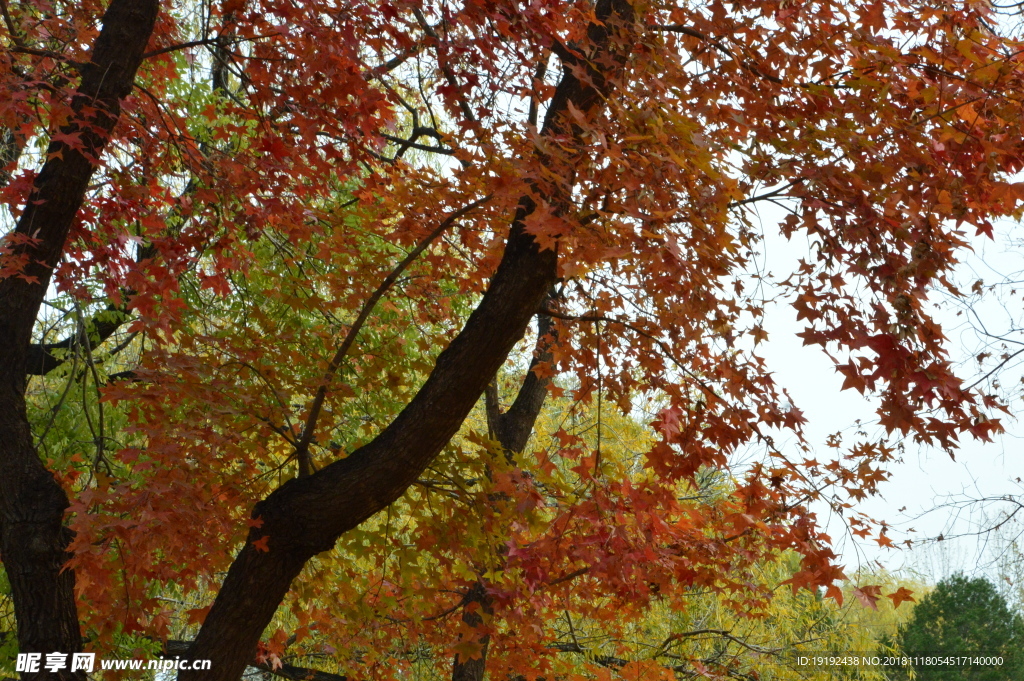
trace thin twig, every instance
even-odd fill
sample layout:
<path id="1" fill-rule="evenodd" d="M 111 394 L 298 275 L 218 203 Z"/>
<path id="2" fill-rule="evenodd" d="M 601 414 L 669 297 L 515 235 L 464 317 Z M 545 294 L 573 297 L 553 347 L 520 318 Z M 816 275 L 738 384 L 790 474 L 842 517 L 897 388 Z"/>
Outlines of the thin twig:
<path id="1" fill-rule="evenodd" d="M 994 368 L 974 382 L 964 388 L 965 392 L 974 388 L 986 380 L 1002 368 L 1009 362 L 1020 354 L 1024 353 L 1024 349 L 1020 349 L 1007 356 L 997 365 Z"/>
<path id="2" fill-rule="evenodd" d="M 325 400 L 329 384 L 348 353 L 359 332 L 377 303 L 396 281 L 404 270 L 441 234 L 460 218 L 491 199 L 493 195 L 488 195 L 450 214 L 435 230 L 421 241 L 392 271 L 377 288 L 363 306 L 359 314 L 329 364 L 322 381 L 317 390 L 293 457 L 298 459 L 300 477 L 311 473 L 308 454 L 315 427 Z"/>
<path id="3" fill-rule="evenodd" d="M 446 80 L 455 93 L 462 111 L 468 122 L 475 124 L 477 120 L 469 103 L 466 99 L 454 72 L 448 63 L 447 57 L 442 50 L 442 39 L 426 19 L 421 10 L 413 7 L 413 12 L 422 29 L 430 38 L 434 39 L 438 57 L 438 64 Z"/>
<path id="4" fill-rule="evenodd" d="M 705 635 L 714 635 L 722 637 L 732 641 L 754 652 L 761 654 L 777 654 L 783 650 L 782 648 L 764 648 L 750 644 L 733 635 L 729 631 L 718 629 L 702 629 L 671 635 L 662 645 L 662 650 L 666 649 L 668 644 L 674 640 Z"/>
<path id="5" fill-rule="evenodd" d="M 206 38 L 179 44 L 172 45 L 167 47 L 151 51 L 143 54 L 142 58 L 147 59 L 171 52 L 198 46 L 216 44 L 218 39 L 216 38 Z"/>
<path id="6" fill-rule="evenodd" d="M 169 46 L 148 52 L 143 54 L 142 58 L 147 59 L 167 53 L 199 46 L 210 45 L 219 45 L 223 47 L 241 42 L 245 42 L 277 37 L 281 35 L 280 33 L 270 33 L 241 38 L 233 38 L 226 43 L 226 45 L 222 45 L 222 36 L 199 39 L 192 41 Z"/>
<path id="7" fill-rule="evenodd" d="M 761 200 L 770 200 L 781 196 L 785 196 L 787 191 L 793 187 L 804 182 L 806 178 L 797 178 L 774 190 L 758 195 L 751 196 L 744 199 L 731 202 L 728 205 L 729 208 L 734 208 Z"/>
<path id="8" fill-rule="evenodd" d="M 24 45 L 24 44 L 15 26 L 8 7 L 6 0 L 0 0 L 0 12 L 2 12 L 3 18 L 10 35 L 15 44 L 20 47 Z"/>

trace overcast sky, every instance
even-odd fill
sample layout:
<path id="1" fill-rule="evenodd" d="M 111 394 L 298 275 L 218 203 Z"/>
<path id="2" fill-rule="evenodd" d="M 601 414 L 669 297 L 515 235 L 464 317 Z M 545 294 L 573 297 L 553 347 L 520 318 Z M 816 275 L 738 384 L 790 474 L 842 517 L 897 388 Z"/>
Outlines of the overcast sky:
<path id="1" fill-rule="evenodd" d="M 891 480 L 882 485 L 882 495 L 860 505 L 870 516 L 888 521 L 894 529 L 889 534 L 896 542 L 908 537 L 922 540 L 976 531 L 983 511 L 993 518 L 1006 504 L 993 504 L 984 508 L 972 503 L 961 509 L 935 507 L 953 500 L 1020 494 L 1024 489 L 1012 479 L 1024 476 L 1024 424 L 1005 419 L 1006 432 L 991 443 L 966 442 L 954 461 L 944 452 L 923 448 L 907 442 L 902 462 L 890 465 Z M 856 431 L 858 418 L 868 433 L 877 432 L 874 404 L 853 390 L 841 391 L 842 378 L 819 348 L 803 347 L 795 334 L 802 329 L 792 308 L 779 306 L 766 317 L 769 341 L 758 348 L 779 382 L 788 389 L 795 403 L 807 416 L 809 441 L 822 452 L 829 433 Z M 890 569 L 913 568 L 934 580 L 959 570 L 996 576 L 991 548 L 985 536 L 943 541 L 941 545 L 898 551 L 880 548 L 874 541 L 851 541 L 842 522 L 834 517 L 825 524 L 846 564 L 852 569 L 876 560 Z M 1013 317 L 1020 318 L 1020 295 L 1010 295 L 1007 285 L 1002 296 L 975 307 L 976 316 L 963 312 L 963 306 L 946 300 L 938 314 L 950 338 L 951 355 L 964 360 L 959 373 L 964 377 L 977 377 L 983 373 L 974 359 L 986 338 L 977 330 L 981 321 L 992 334 L 1010 333 L 1013 340 L 1024 341 L 1024 334 L 1013 335 Z M 1024 270 L 1024 246 L 1013 247 L 1010 236 L 1017 225 L 1005 224 L 995 242 L 982 238 L 973 240 L 975 254 L 966 254 L 957 274 L 958 283 L 968 289 L 974 280 L 1002 281 Z M 806 254 L 806 244 L 786 242 L 772 227 L 780 212 L 762 211 L 765 231 L 765 265 L 779 275 L 792 271 L 794 259 Z M 1001 372 L 1004 385 L 1019 384 L 1021 369 L 1012 361 Z M 823 523 L 830 512 L 824 503 L 817 510 Z"/>

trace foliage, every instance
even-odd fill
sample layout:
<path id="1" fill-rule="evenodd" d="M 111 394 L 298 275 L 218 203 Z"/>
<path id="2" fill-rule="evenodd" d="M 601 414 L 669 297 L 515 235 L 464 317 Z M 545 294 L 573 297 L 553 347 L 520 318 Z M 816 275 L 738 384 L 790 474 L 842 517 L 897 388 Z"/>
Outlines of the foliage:
<path id="1" fill-rule="evenodd" d="M 835 649 L 836 654 L 854 651 L 881 655 L 893 653 L 889 647 L 899 627 L 904 625 L 912 614 L 914 606 L 929 590 L 929 585 L 920 577 L 876 569 L 859 571 L 852 575 L 844 590 L 851 606 L 844 604 L 843 620 L 848 638 L 846 644 Z M 866 590 L 870 592 L 875 587 L 890 594 L 890 598 L 883 598 L 873 601 L 862 594 Z M 855 602 L 857 607 L 851 607 Z"/>
<path id="2" fill-rule="evenodd" d="M 663 602 L 652 607 L 647 617 L 631 627 L 629 642 L 618 641 L 629 650 L 635 662 L 653 659 L 689 659 L 713 679 L 716 674 L 726 677 L 766 681 L 832 679 L 843 678 L 884 681 L 887 677 L 883 667 L 847 669 L 801 663 L 801 657 L 850 655 L 854 650 L 869 655 L 876 654 L 878 639 L 895 633 L 899 622 L 905 620 L 910 609 L 895 607 L 887 598 L 871 609 L 852 597 L 841 605 L 819 594 L 805 590 L 794 591 L 779 585 L 799 569 L 799 557 L 788 553 L 772 563 L 759 566 L 757 583 L 774 587 L 771 601 L 759 616 L 736 612 L 721 595 L 711 592 L 691 592 L 671 606 Z M 608 643 L 598 636 L 588 639 L 586 625 L 576 622 L 575 637 L 601 652 L 590 656 L 610 664 L 619 659 L 617 667 L 623 678 L 630 678 L 621 658 L 616 658 Z M 906 588 L 913 583 L 883 573 L 865 574 L 862 583 L 883 584 L 888 589 Z M 686 673 L 690 665 L 679 665 L 675 671 Z"/>
<path id="3" fill-rule="evenodd" d="M 649 617 L 686 617 L 698 592 L 733 612 L 769 613 L 780 580 L 807 609 L 820 591 L 841 601 L 843 575 L 809 505 L 820 500 L 846 512 L 855 532 L 887 545 L 886 529 L 857 514 L 852 503 L 875 492 L 902 437 L 952 450 L 960 437 L 988 438 L 998 428 L 999 400 L 956 376 L 928 304 L 936 290 L 955 291 L 948 277 L 971 230 L 989 235 L 997 218 L 1020 213 L 1022 50 L 992 29 L 987 5 L 911 1 L 712 3 L 553 0 L 525 5 L 497 0 L 457 3 L 242 0 L 160 6 L 153 0 L 5 4 L 0 119 L 14 161 L 2 197 L 11 214 L 0 287 L 0 408 L 4 560 L 11 584 L 22 649 L 78 649 L 80 623 L 93 647 L 194 635 L 189 654 L 215 660 L 209 679 L 235 679 L 248 663 L 274 667 L 287 652 L 358 678 L 400 678 L 420 663 L 444 668 L 472 658 L 520 675 L 607 675 L 596 659 L 562 662 L 569 620 L 600 628 L 614 658 Z M 803 436 L 805 420 L 758 354 L 773 297 L 796 307 L 803 342 L 828 352 L 849 388 L 876 396 L 885 438 L 829 442 L 824 454 Z M 535 378 L 549 380 L 550 396 L 530 447 L 504 447 L 477 400 L 512 352 L 501 406 Z M 792 272 L 762 273 L 756 208 L 770 202 L 789 211 L 778 229 L 807 250 Z M 46 296 L 69 313 L 52 328 L 35 324 Z M 699 646 L 670 666 L 701 674 Z M 546 318 L 552 328 L 518 344 L 534 317 Z M 781 561 L 795 561 L 782 580 L 761 578 Z M 855 598 L 874 605 L 883 592 L 863 584 Z M 639 674 L 665 661 L 647 659 L 620 665 Z M 53 611 L 33 609 L 40 592 Z"/>

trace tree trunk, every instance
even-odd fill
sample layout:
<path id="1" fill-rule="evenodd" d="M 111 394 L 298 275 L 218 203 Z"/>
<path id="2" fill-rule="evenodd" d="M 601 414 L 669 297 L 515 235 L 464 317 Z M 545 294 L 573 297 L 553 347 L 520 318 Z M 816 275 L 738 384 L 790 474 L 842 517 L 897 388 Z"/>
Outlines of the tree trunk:
<path id="1" fill-rule="evenodd" d="M 453 436 L 528 325 L 557 276 L 557 259 L 554 250 L 542 250 L 525 228 L 525 220 L 536 208 L 534 198 L 522 197 L 502 259 L 485 295 L 459 335 L 441 355 L 426 382 L 409 404 L 377 438 L 359 450 L 309 476 L 293 479 L 255 506 L 252 516 L 263 521 L 250 531 L 248 541 L 235 560 L 194 644 L 192 659 L 211 659 L 211 671 L 181 671 L 179 681 L 237 681 L 254 655 L 262 633 L 305 563 L 314 555 L 331 549 L 338 538 L 399 498 Z M 612 91 L 624 65 L 632 39 L 618 32 L 633 23 L 632 6 L 625 0 L 600 0 L 579 57 L 565 54 L 562 77 L 549 106 L 541 135 L 572 135 L 582 148 L 581 136 L 570 118 L 571 107 L 585 115 L 592 114 Z M 575 159 L 544 159 L 552 176 L 564 179 L 560 187 L 543 197 L 550 205 L 568 207 Z M 264 538 L 265 551 L 253 543 Z"/>
<path id="2" fill-rule="evenodd" d="M 538 319 L 538 336 L 533 359 L 515 399 L 508 411 L 503 413 L 498 402 L 497 387 L 493 381 L 487 389 L 486 398 L 488 426 L 493 438 L 497 440 L 513 465 L 515 456 L 525 448 L 546 397 L 549 379 L 540 377 L 533 371 L 537 365 L 549 362 L 552 356 L 550 350 L 552 324 L 549 315 L 539 314 Z M 479 658 L 465 659 L 458 655 L 454 656 L 451 681 L 484 681 L 490 637 L 488 633 L 481 633 L 477 641 L 480 647 Z M 474 628 L 480 628 L 484 623 L 481 613 L 492 614 L 492 597 L 488 594 L 486 581 L 480 580 L 472 586 L 466 597 L 462 618 L 463 622 Z M 547 298 L 548 303 L 555 298 L 553 291 Z"/>
<path id="3" fill-rule="evenodd" d="M 520 222 L 533 208 L 524 203 L 502 262 L 488 292 L 462 332 L 442 354 L 423 388 L 390 426 L 365 447 L 311 475 L 293 479 L 256 506 L 252 515 L 263 523 L 250 532 L 249 541 L 234 562 L 196 640 L 192 658 L 213 660 L 210 672 L 181 672 L 180 680 L 236 681 L 254 654 L 259 638 L 305 562 L 317 553 L 331 549 L 336 539 L 397 499 L 418 476 L 453 435 L 528 324 L 555 278 L 556 254 L 551 250 L 540 252 Z M 252 542 L 267 536 L 267 551 L 258 550 Z"/>
<path id="4" fill-rule="evenodd" d="M 456 654 L 453 664 L 452 681 L 483 681 L 486 669 L 487 652 L 490 639 L 489 635 L 485 634 L 479 637 L 477 641 L 480 647 L 479 656 L 474 658 L 464 659 Z M 463 609 L 462 622 L 477 629 L 484 625 L 483 614 L 490 615 L 493 611 L 491 598 L 486 591 L 486 584 L 482 581 L 478 581 L 472 588 L 467 596 Z"/>
<path id="5" fill-rule="evenodd" d="M 39 459 L 27 418 L 25 400 L 29 352 L 32 330 L 52 274 L 61 257 L 73 221 L 81 205 L 95 165 L 120 114 L 120 101 L 130 93 L 159 9 L 159 0 L 113 0 L 104 16 L 89 64 L 82 67 L 82 81 L 72 100 L 73 120 L 60 130 L 67 135 L 78 135 L 82 143 L 74 148 L 58 141 L 50 144 L 47 161 L 39 173 L 15 231 L 10 257 L 14 263 L 23 258 L 21 274 L 0 280 L 0 443 L 0 554 L 11 585 L 21 652 L 70 653 L 81 651 L 81 638 L 73 589 L 74 573 L 62 570 L 69 557 L 66 550 L 71 537 L 62 520 L 68 501 L 63 489 Z M 85 679 L 84 672 L 47 672 L 42 666 L 38 672 L 23 674 L 24 679 Z"/>

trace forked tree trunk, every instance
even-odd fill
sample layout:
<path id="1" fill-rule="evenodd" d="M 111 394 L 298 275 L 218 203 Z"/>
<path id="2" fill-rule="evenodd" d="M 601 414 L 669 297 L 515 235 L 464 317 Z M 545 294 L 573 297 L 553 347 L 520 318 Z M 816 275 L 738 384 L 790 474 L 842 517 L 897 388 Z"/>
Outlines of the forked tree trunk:
<path id="1" fill-rule="evenodd" d="M 507 412 L 501 412 L 496 383 L 492 382 L 487 390 L 486 397 L 488 427 L 493 437 L 501 446 L 512 464 L 516 465 L 515 456 L 524 450 L 531 434 L 546 397 L 549 379 L 540 377 L 534 370 L 538 365 L 550 362 L 552 357 L 550 350 L 552 322 L 549 316 L 541 313 L 538 317 L 538 335 L 533 359 L 515 399 Z M 451 681 L 483 681 L 486 672 L 490 637 L 488 633 L 479 633 L 477 640 L 479 647 L 479 656 L 474 658 L 463 658 L 459 655 L 454 655 Z M 483 615 L 493 615 L 492 598 L 488 592 L 486 583 L 481 579 L 471 587 L 467 594 L 463 608 L 462 622 L 475 629 L 482 629 L 485 623 Z M 548 298 L 548 303 L 555 297 L 553 292 Z"/>
<path id="2" fill-rule="evenodd" d="M 399 498 L 450 440 L 522 335 L 558 275 L 555 251 L 541 249 L 525 228 L 525 220 L 537 208 L 533 199 L 524 196 L 515 215 L 503 258 L 486 293 L 460 333 L 440 356 L 425 384 L 398 417 L 371 443 L 311 475 L 293 479 L 255 506 L 252 516 L 263 522 L 250 531 L 248 541 L 233 563 L 190 653 L 193 659 L 211 659 L 211 671 L 180 671 L 179 681 L 237 681 L 254 656 L 261 635 L 305 563 L 316 554 L 332 549 L 338 538 Z M 581 132 L 573 126 L 571 108 L 585 116 L 594 114 L 616 87 L 633 41 L 628 32 L 634 21 L 632 6 L 627 0 L 600 0 L 578 58 L 566 53 L 561 80 L 550 103 L 541 135 L 573 136 L 583 148 Z M 552 206 L 567 206 L 575 159 L 544 159 L 552 176 L 564 178 L 561 186 L 543 197 Z M 266 552 L 255 547 L 254 542 L 265 538 Z"/>

